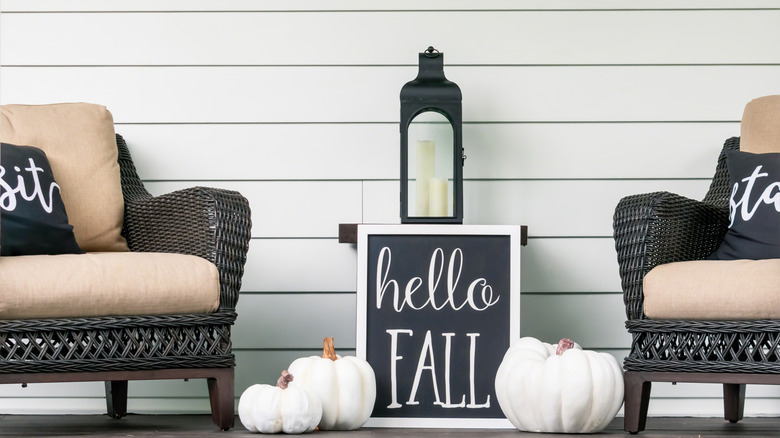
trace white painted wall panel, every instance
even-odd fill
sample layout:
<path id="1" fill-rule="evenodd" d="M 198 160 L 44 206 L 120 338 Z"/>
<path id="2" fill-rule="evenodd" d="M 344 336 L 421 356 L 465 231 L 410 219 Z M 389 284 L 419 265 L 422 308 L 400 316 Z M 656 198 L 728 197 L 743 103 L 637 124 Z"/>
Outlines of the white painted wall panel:
<path id="1" fill-rule="evenodd" d="M 399 148 L 397 139 L 398 124 L 219 124 L 149 125 L 127 124 L 116 126 L 116 131 L 125 138 L 141 178 L 148 180 L 184 180 L 205 179 L 228 180 L 268 180 L 367 179 L 398 178 Z"/>
<path id="2" fill-rule="evenodd" d="M 318 349 L 306 350 L 242 350 L 236 352 L 237 363 L 236 374 L 236 385 L 237 397 L 245 389 L 253 384 L 260 383 L 274 384 L 283 370 L 286 370 L 295 359 L 314 355 L 322 356 L 322 347 Z M 338 354 L 342 356 L 355 356 L 355 350 L 344 348 L 336 343 L 335 348 Z"/>
<path id="3" fill-rule="evenodd" d="M 529 226 L 529 234 L 540 236 L 609 236 L 613 235 L 612 218 L 619 200 L 628 195 L 659 191 L 668 191 L 695 199 L 702 199 L 709 186 L 709 180 L 666 180 L 660 181 L 632 180 L 610 181 L 569 180 L 557 181 L 525 181 L 503 180 L 499 181 L 472 181 L 464 184 L 464 215 L 466 223 L 525 224 Z"/>
<path id="4" fill-rule="evenodd" d="M 464 186 L 464 221 L 470 224 L 524 224 L 529 226 L 529 234 L 533 236 L 611 236 L 614 208 L 622 197 L 634 194 L 658 191 L 668 191 L 695 199 L 702 199 L 709 186 L 709 180 L 531 180 L 465 181 Z M 202 185 L 239 191 L 248 198 L 252 207 L 253 237 L 338 237 L 338 223 L 399 223 L 398 181 L 392 181 L 244 181 L 217 181 L 199 182 L 177 181 L 173 182 L 148 182 L 147 187 L 152 194 L 159 195 L 195 185 Z M 361 212 L 361 198 L 364 204 Z"/>
<path id="5" fill-rule="evenodd" d="M 519 2 L 515 0 L 484 0 L 477 2 L 470 0 L 452 0 L 445 2 L 438 0 L 396 0 L 391 3 L 383 2 L 368 2 L 361 0 L 194 0 L 183 3 L 179 0 L 136 0 L 129 4 L 123 0 L 70 0 L 66 2 L 59 0 L 3 0 L 2 11 L 35 11 L 39 12 L 62 11 L 257 11 L 288 11 L 293 10 L 327 12 L 344 10 L 397 11 L 430 10 L 550 10 L 583 10 L 582 0 L 526 0 Z M 587 3 L 588 10 L 596 11 L 618 9 L 643 10 L 709 9 L 718 8 L 743 9 L 776 9 L 776 2 L 772 0 L 752 0 L 748 2 L 737 0 L 689 0 L 682 2 L 675 0 L 636 0 L 629 2 L 621 0 L 592 0 Z"/>
<path id="6" fill-rule="evenodd" d="M 237 305 L 238 318 L 232 332 L 233 348 L 246 348 L 279 349 L 287 348 L 306 349 L 315 349 L 322 346 L 323 339 L 328 336 L 333 337 L 337 348 L 354 349 L 356 336 L 355 330 L 356 318 L 356 297 L 354 293 L 318 294 L 242 294 Z"/>
<path id="7" fill-rule="evenodd" d="M 399 146 L 397 123 L 379 124 L 120 124 L 115 129 L 126 139 L 141 178 L 148 180 L 232 180 L 361 179 L 366 180 L 399 179 Z M 739 135 L 739 123 L 514 123 L 498 124 L 470 123 L 463 126 L 464 144 L 468 158 L 463 171 L 466 179 L 520 178 L 524 179 L 555 178 L 711 178 L 720 149 L 727 138 Z"/>
<path id="8" fill-rule="evenodd" d="M 210 181 L 206 183 L 185 181 L 177 182 L 152 182 L 145 185 L 152 195 L 164 194 L 196 185 L 202 185 L 239 191 L 248 199 L 252 210 L 252 237 L 338 237 L 338 223 L 361 223 L 361 182 L 327 181 L 268 181 L 258 182 L 236 181 Z"/>
<path id="9" fill-rule="evenodd" d="M 553 343 L 563 338 L 573 339 L 587 348 L 630 348 L 631 338 L 624 327 L 625 309 L 621 294 L 565 294 L 535 295 L 529 294 L 523 296 L 521 302 L 521 335 L 532 336 Z"/>
<path id="10" fill-rule="evenodd" d="M 619 200 L 629 195 L 659 191 L 667 191 L 694 199 L 703 199 L 711 181 L 703 180 L 530 180 L 464 181 L 464 224 L 523 224 L 529 226 L 529 236 L 612 236 L 612 217 Z M 363 197 L 365 206 L 364 219 L 365 223 L 399 223 L 399 203 L 394 201 L 398 196 L 398 181 L 366 181 L 364 185 Z"/>
<path id="11" fill-rule="evenodd" d="M 622 292 L 613 238 L 530 238 L 528 245 L 522 248 L 521 288 L 523 293 L 549 293 L 564 292 L 568 293 L 583 292 Z M 599 263 L 590 263 L 595 259 Z"/>
<path id="12" fill-rule="evenodd" d="M 26 414 L 35 415 L 58 414 L 76 415 L 80 414 L 89 415 L 105 414 L 106 402 L 104 397 L 93 398 L 89 397 L 53 397 L 51 398 L 0 398 L 0 412 L 7 414 Z M 208 396 L 195 398 L 148 398 L 128 397 L 128 413 L 144 413 L 162 415 L 166 414 L 199 413 L 211 412 Z M 79 427 L 79 433 L 94 434 L 100 433 L 85 427 Z M 44 432 L 40 430 L 36 432 Z"/>
<path id="13" fill-rule="evenodd" d="M 306 12 L 158 13 L 9 14 L 3 17 L 0 30 L 8 42 L 1 48 L 0 62 L 9 65 L 315 65 L 417 64 L 416 52 L 424 50 L 430 42 L 445 52 L 448 64 L 574 64 L 777 63 L 780 57 L 775 49 L 780 40 L 780 11 L 705 11 L 687 10 L 683 11 L 617 11 L 594 13 L 575 11 L 483 11 L 470 13 L 433 11 L 401 12 L 344 12 L 334 13 Z M 69 37 L 52 39 L 45 33 L 37 32 L 41 28 Z M 462 30 L 469 29 L 491 29 L 478 36 Z M 145 38 L 129 38 L 141 30 Z M 24 40 L 24 45 L 12 43 L 18 39 Z"/>
<path id="14" fill-rule="evenodd" d="M 237 309 L 239 316 L 232 335 L 234 348 L 280 349 L 284 348 L 313 349 L 320 346 L 324 337 L 333 336 L 337 344 L 349 349 L 355 348 L 356 298 L 355 293 L 266 294 L 242 294 Z M 563 337 L 573 337 L 579 344 L 593 348 L 629 348 L 631 339 L 624 327 L 625 312 L 621 293 L 595 294 L 564 294 L 523 295 L 521 299 L 521 333 L 555 343 Z"/>
<path id="15" fill-rule="evenodd" d="M 468 157 L 464 167 L 464 177 L 468 179 L 486 179 L 624 178 L 712 178 L 718 156 L 725 139 L 739 135 L 739 123 L 519 123 L 515 124 L 468 124 L 463 127 L 464 145 Z"/>
<path id="16" fill-rule="evenodd" d="M 3 103 L 40 103 L 82 101 L 108 103 L 116 122 L 398 122 L 399 92 L 402 85 L 416 76 L 415 66 L 359 67 L 281 66 L 270 67 L 4 67 L 0 93 Z M 745 103 L 755 97 L 776 92 L 776 79 L 780 73 L 780 65 L 760 66 L 597 66 L 563 67 L 453 66 L 446 69 L 447 77 L 464 89 L 463 118 L 467 121 L 739 121 Z"/>
<path id="17" fill-rule="evenodd" d="M 335 239 L 290 239 L 258 238 L 251 241 L 242 287 L 243 292 L 354 292 L 356 288 L 356 246 L 352 244 L 341 244 Z M 568 293 L 609 292 L 620 292 L 621 288 L 613 239 L 608 237 L 596 238 L 532 238 L 527 246 L 523 247 L 521 288 L 524 293 L 555 293 L 561 291 Z M 590 260 L 600 260 L 595 265 Z M 308 275 L 297 275 L 303 271 Z"/>
<path id="18" fill-rule="evenodd" d="M 242 283 L 242 291 L 253 292 L 333 292 L 337 291 L 354 292 L 356 288 L 356 251 L 354 245 L 341 244 L 335 239 L 253 239 L 250 243 L 250 249 Z"/>

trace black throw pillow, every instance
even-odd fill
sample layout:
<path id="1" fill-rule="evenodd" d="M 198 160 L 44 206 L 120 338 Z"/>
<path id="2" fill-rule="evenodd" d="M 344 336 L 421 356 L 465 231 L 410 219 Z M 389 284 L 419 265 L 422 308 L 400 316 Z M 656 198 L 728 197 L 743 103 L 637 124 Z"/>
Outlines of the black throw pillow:
<path id="1" fill-rule="evenodd" d="M 722 243 L 709 259 L 722 260 L 747 259 L 769 259 L 780 258 L 780 153 L 770 153 L 756 154 L 739 151 L 727 151 L 726 159 L 732 190 L 729 203 L 730 225 Z"/>
<path id="2" fill-rule="evenodd" d="M 5 256 L 48 254 L 83 253 L 76 242 L 61 196 L 59 186 L 55 181 L 45 153 L 39 148 L 1 143 L 0 148 L 0 255 Z"/>

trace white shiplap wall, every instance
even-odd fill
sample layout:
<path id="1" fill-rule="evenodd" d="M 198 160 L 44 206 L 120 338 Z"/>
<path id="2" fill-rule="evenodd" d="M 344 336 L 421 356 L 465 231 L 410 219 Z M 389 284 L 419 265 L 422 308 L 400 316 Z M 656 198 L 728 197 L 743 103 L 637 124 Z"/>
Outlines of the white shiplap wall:
<path id="1" fill-rule="evenodd" d="M 254 229 L 233 339 L 237 358 L 237 395 L 254 382 L 269 382 L 296 357 L 315 353 L 324 335 L 335 335 L 338 345 L 351 354 L 355 341 L 355 248 L 336 241 L 339 222 L 398 222 L 398 92 L 416 73 L 417 53 L 431 44 L 445 52 L 446 75 L 463 89 L 464 143 L 469 157 L 465 171 L 466 223 L 529 225 L 531 239 L 522 256 L 522 333 L 552 341 L 569 335 L 585 346 L 624 357 L 629 344 L 611 233 L 611 216 L 618 199 L 632 193 L 666 190 L 697 198 L 703 197 L 723 140 L 738 133 L 742 107 L 753 97 L 780 93 L 780 1 L 707 1 L 527 0 L 277 1 L 194 1 L 2 0 L 0 7 L 0 103 L 98 102 L 109 107 L 136 160 L 140 175 L 157 194 L 196 184 L 239 189 L 252 203 Z M 102 384 L 39 384 L 26 387 L 0 386 L 0 412 L 101 412 L 104 408 Z M 207 412 L 208 403 L 205 383 L 173 381 L 131 384 L 129 410 L 137 412 Z M 721 415 L 719 385 L 655 385 L 650 410 L 653 415 Z M 780 387 L 748 387 L 747 415 L 780 414 Z"/>

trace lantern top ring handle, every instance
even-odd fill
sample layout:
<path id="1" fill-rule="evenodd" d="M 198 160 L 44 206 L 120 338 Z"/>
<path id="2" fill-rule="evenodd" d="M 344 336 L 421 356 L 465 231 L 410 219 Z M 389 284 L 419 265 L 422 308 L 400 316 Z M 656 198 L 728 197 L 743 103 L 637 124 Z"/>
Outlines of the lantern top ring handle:
<path id="1" fill-rule="evenodd" d="M 440 53 L 439 51 L 432 46 L 429 46 L 424 53 L 426 57 L 437 57 Z"/>

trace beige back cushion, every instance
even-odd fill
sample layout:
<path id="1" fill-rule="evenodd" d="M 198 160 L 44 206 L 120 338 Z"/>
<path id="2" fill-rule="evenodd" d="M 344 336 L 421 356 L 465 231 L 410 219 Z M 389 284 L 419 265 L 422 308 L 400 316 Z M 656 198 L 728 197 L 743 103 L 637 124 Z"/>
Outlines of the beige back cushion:
<path id="1" fill-rule="evenodd" d="M 63 201 L 78 244 L 84 251 L 128 251 L 127 243 L 121 234 L 123 221 L 124 205 L 117 159 L 118 155 L 112 115 L 104 106 L 82 103 L 67 103 L 47 105 L 4 105 L 0 107 L 0 140 L 7 143 L 38 147 L 46 153 L 56 180 L 60 187 Z"/>
<path id="2" fill-rule="evenodd" d="M 740 149 L 747 152 L 760 153 L 780 152 L 780 95 L 772 95 L 755 99 L 748 103 L 745 108 L 741 124 L 741 134 Z"/>

